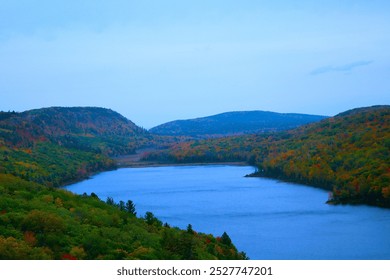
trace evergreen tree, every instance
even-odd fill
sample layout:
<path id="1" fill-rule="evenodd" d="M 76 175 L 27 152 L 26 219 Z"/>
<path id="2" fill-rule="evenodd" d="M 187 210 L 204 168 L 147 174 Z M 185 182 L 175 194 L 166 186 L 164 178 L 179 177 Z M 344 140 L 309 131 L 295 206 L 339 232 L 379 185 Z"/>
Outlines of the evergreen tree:
<path id="1" fill-rule="evenodd" d="M 121 200 L 118 205 L 119 210 L 121 211 L 125 211 L 126 208 L 125 205 L 124 201 Z"/>
<path id="2" fill-rule="evenodd" d="M 90 196 L 93 198 L 98 199 L 100 198 L 93 192 L 92 192 Z"/>
<path id="3" fill-rule="evenodd" d="M 193 234 L 194 232 L 191 224 L 188 224 L 187 229 L 187 233 Z"/>
<path id="4" fill-rule="evenodd" d="M 144 218 L 147 224 L 150 225 L 162 226 L 162 222 L 157 218 L 156 218 L 152 212 L 149 211 L 145 213 L 145 217 Z"/>
<path id="5" fill-rule="evenodd" d="M 226 232 L 224 232 L 221 237 L 221 243 L 229 246 L 232 245 L 232 242 L 230 238 Z"/>
<path id="6" fill-rule="evenodd" d="M 132 200 L 128 200 L 126 203 L 125 207 L 125 211 L 135 216 L 136 216 L 137 212 L 136 211 L 135 205 Z"/>
<path id="7" fill-rule="evenodd" d="M 111 205 L 115 205 L 114 199 L 111 197 L 107 197 L 106 202 L 106 204 Z"/>

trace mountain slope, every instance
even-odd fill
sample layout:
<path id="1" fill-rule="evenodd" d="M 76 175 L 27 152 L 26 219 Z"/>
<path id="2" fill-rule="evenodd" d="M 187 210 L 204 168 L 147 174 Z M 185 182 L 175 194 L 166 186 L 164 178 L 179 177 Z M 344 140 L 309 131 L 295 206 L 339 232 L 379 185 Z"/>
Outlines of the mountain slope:
<path id="1" fill-rule="evenodd" d="M 172 121 L 155 127 L 149 130 L 150 132 L 159 135 L 184 136 L 201 137 L 199 138 L 231 135 L 248 134 L 253 133 L 279 131 L 284 130 L 291 129 L 304 124 L 318 121 L 325 118 L 324 116 L 309 115 L 301 114 L 286 114 L 262 111 L 239 111 L 237 112 L 229 112 L 207 117 L 185 120 Z"/>
<path id="2" fill-rule="evenodd" d="M 375 106 L 371 107 L 354 109 L 316 123 L 310 124 L 285 132 L 254 135 L 237 136 L 189 142 L 176 145 L 167 152 L 157 154 L 150 154 L 145 158 L 164 160 L 174 162 L 218 162 L 244 160 L 258 167 L 258 176 L 265 176 L 312 185 L 331 190 L 333 194 L 332 203 L 363 203 L 380 206 L 390 207 L 390 106 Z"/>

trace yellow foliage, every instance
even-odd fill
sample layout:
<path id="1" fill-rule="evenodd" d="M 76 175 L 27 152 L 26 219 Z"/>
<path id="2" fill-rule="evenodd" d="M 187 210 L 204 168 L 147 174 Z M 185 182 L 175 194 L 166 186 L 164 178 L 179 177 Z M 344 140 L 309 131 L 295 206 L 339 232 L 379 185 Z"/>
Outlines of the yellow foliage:
<path id="1" fill-rule="evenodd" d="M 63 204 L 62 199 L 57 197 L 54 202 L 55 202 L 56 206 L 59 207 L 63 207 Z"/>
<path id="2" fill-rule="evenodd" d="M 130 254 L 128 255 L 131 257 L 137 259 L 142 259 L 142 256 L 146 255 L 150 253 L 152 249 L 150 248 L 148 248 L 141 246 L 136 249 Z"/>
<path id="3" fill-rule="evenodd" d="M 47 203 L 53 203 L 54 198 L 53 197 L 52 195 L 44 195 L 42 198 L 43 201 Z"/>
<path id="4" fill-rule="evenodd" d="M 70 255 L 71 255 L 77 258 L 78 259 L 84 259 L 87 255 L 83 247 L 74 246 L 70 251 Z"/>

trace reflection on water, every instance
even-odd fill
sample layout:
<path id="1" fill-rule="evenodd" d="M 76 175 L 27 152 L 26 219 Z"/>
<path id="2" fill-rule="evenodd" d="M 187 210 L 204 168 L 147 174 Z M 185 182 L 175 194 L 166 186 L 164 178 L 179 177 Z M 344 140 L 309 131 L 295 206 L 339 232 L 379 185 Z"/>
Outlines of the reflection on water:
<path id="1" fill-rule="evenodd" d="M 138 214 L 142 215 L 147 211 L 151 211 L 162 221 L 184 229 L 190 222 L 195 230 L 220 236 L 224 231 L 228 233 L 239 250 L 245 251 L 251 259 L 390 259 L 390 210 L 364 206 L 333 206 L 325 204 L 328 196 L 327 192 L 319 189 L 262 178 L 247 178 L 243 176 L 254 171 L 252 167 L 246 166 L 182 166 L 172 167 L 128 168 L 103 173 L 95 176 L 91 179 L 69 186 L 68 189 L 78 194 L 95 192 L 104 201 L 109 195 L 117 202 L 130 199 L 134 201 Z"/>

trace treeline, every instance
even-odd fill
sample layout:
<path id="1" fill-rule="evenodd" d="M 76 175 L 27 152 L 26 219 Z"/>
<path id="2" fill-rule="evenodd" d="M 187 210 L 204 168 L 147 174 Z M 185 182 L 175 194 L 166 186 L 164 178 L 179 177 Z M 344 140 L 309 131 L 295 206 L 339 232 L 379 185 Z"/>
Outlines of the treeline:
<path id="1" fill-rule="evenodd" d="M 271 177 L 320 187 L 332 191 L 331 203 L 361 203 L 385 207 L 390 207 L 390 166 L 389 162 L 390 140 L 390 106 L 375 106 L 352 110 L 324 120 L 320 122 L 303 126 L 297 129 L 279 133 L 239 136 L 182 143 L 174 146 L 169 151 L 148 154 L 145 158 L 164 161 L 177 162 L 210 162 L 245 161 L 258 167 L 258 172 L 254 175 Z"/>

